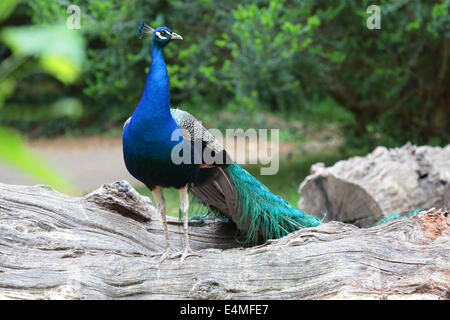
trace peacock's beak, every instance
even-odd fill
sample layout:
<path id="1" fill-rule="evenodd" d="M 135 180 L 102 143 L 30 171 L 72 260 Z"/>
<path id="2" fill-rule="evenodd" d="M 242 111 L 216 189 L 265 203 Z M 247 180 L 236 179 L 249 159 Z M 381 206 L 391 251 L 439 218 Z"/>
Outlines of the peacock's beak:
<path id="1" fill-rule="evenodd" d="M 177 34 L 174 32 L 172 32 L 171 36 L 171 40 L 183 40 L 182 36 Z"/>

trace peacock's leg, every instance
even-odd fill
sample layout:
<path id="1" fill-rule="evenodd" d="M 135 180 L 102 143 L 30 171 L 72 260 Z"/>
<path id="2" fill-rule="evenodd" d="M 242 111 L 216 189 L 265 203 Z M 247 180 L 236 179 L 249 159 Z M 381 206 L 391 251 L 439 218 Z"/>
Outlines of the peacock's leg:
<path id="1" fill-rule="evenodd" d="M 202 255 L 198 253 L 193 251 L 190 247 L 189 243 L 188 228 L 188 216 L 189 202 L 188 189 L 188 185 L 186 185 L 186 186 L 180 189 L 179 188 L 180 200 L 180 210 L 182 214 L 183 218 L 184 241 L 184 249 L 182 253 L 181 254 L 181 259 L 180 263 L 182 264 L 187 257 L 190 256 L 200 256 Z"/>
<path id="2" fill-rule="evenodd" d="M 157 187 L 152 190 L 152 193 L 155 200 L 157 209 L 161 216 L 161 217 L 165 239 L 165 250 L 159 253 L 156 253 L 152 255 L 154 256 L 161 255 L 160 263 L 161 262 L 163 261 L 171 255 L 174 251 L 171 246 L 167 224 L 166 215 L 166 210 L 165 201 L 162 189 L 163 188 Z"/>

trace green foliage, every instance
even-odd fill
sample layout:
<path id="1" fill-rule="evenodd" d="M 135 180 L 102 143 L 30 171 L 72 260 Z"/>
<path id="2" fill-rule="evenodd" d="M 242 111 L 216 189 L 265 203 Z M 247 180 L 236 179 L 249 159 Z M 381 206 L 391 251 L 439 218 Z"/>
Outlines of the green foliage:
<path id="1" fill-rule="evenodd" d="M 0 22 L 4 20 L 9 17 L 16 7 L 19 1 L 20 0 L 2 0 L 4 1 L 0 2 Z"/>
<path id="2" fill-rule="evenodd" d="M 296 65 L 296 54 L 307 49 L 306 43 L 299 44 L 298 39 L 307 38 L 320 23 L 318 16 L 309 17 L 304 27 L 298 20 L 292 19 L 292 13 L 282 6 L 286 1 L 272 1 L 265 7 L 259 7 L 255 4 L 248 4 L 238 5 L 233 14 L 235 21 L 230 32 L 222 33 L 222 42 L 230 51 L 232 59 L 220 70 L 229 89 L 236 99 L 235 105 L 252 109 L 256 107 L 269 107 L 274 110 L 278 109 L 289 110 L 302 101 L 304 94 L 302 90 L 302 79 L 292 72 Z"/>
<path id="3" fill-rule="evenodd" d="M 319 0 L 277 0 L 237 1 L 199 0 L 189 1 L 125 0 L 81 0 L 76 3 L 81 7 L 81 30 L 88 42 L 88 58 L 83 70 L 82 80 L 72 89 L 82 97 L 86 112 L 78 120 L 47 122 L 47 133 L 59 133 L 69 130 L 91 128 L 89 132 L 101 131 L 121 124 L 133 111 L 140 97 L 151 60 L 149 52 L 150 39 L 139 40 L 136 36 L 137 27 L 141 19 L 154 26 L 167 25 L 184 36 L 184 41 L 168 46 L 165 53 L 169 68 L 172 105 L 196 112 L 198 116 L 206 121 L 224 109 L 234 112 L 282 111 L 289 114 L 318 115 L 338 114 L 344 109 L 348 111 L 338 120 L 347 133 L 348 148 L 369 149 L 378 144 L 393 146 L 409 140 L 416 143 L 446 143 L 450 140 L 449 131 L 448 89 L 450 85 L 449 58 L 450 19 L 448 13 L 450 0 L 431 1 L 381 0 L 376 3 L 381 9 L 381 30 L 370 30 L 366 27 L 367 7 L 373 3 L 368 0 L 329 1 Z M 29 12 L 35 24 L 65 22 L 69 1 L 65 0 L 28 2 Z"/>
<path id="4" fill-rule="evenodd" d="M 63 192 L 73 192 L 73 188 L 68 183 L 60 174 L 56 172 L 48 165 L 46 161 L 38 157 L 29 151 L 25 143 L 18 132 L 0 126 L 0 160 L 13 167 L 23 172 L 38 181 L 49 185 Z"/>
<path id="5" fill-rule="evenodd" d="M 8 46 L 12 53 L 0 63 L 0 106 L 2 118 L 8 120 L 20 119 L 21 122 L 27 119 L 32 121 L 71 116 L 81 116 L 82 107 L 79 101 L 73 98 L 60 99 L 49 105 L 42 105 L 38 107 L 29 105 L 16 107 L 10 103 L 5 107 L 5 101 L 15 93 L 18 85 L 22 79 L 35 73 L 47 73 L 65 83 L 70 83 L 75 81 L 81 72 L 81 68 L 84 61 L 84 47 L 83 38 L 79 35 L 72 33 L 64 27 L 52 26 L 33 26 L 29 27 L 9 27 L 0 29 L 0 40 Z M 53 170 L 44 160 L 30 152 L 21 136 L 17 131 L 0 125 L 0 160 L 19 170 L 40 182 L 48 184 L 62 191 L 70 192 L 74 190 L 61 175 Z M 0 5 L 0 20 L 8 18 L 19 1 L 5 1 L 9 6 Z"/>
<path id="6" fill-rule="evenodd" d="M 44 71 L 54 76 L 63 82 L 67 83 L 74 82 L 81 71 L 82 64 L 84 60 L 84 46 L 83 39 L 78 34 L 71 32 L 64 26 L 32 26 L 30 27 L 17 27 L 5 28 L 0 35 L 1 40 L 10 48 L 15 55 L 20 57 L 27 56 L 31 56 L 39 58 L 39 64 Z"/>

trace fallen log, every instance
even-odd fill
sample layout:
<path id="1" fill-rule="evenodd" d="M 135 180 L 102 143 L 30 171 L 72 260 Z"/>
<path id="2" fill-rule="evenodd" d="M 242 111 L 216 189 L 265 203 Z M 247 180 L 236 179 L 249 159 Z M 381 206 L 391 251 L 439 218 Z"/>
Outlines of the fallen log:
<path id="1" fill-rule="evenodd" d="M 441 207 L 450 207 L 450 145 L 444 148 L 406 144 L 400 148 L 388 149 L 384 147 L 378 147 L 371 153 L 364 157 L 355 157 L 340 161 L 327 169 L 322 162 L 312 166 L 311 173 L 301 184 L 299 188 L 301 199 L 298 204 L 299 208 L 321 218 L 325 215 L 324 221 L 342 221 L 348 223 L 353 223 L 361 227 L 369 227 L 388 215 L 399 212 L 410 211 L 420 208 Z"/>
<path id="2" fill-rule="evenodd" d="M 450 299 L 450 252 L 448 248 L 450 237 L 450 211 L 441 209 L 424 211 L 413 217 L 366 229 L 338 222 L 332 222 L 299 231 L 257 247 L 241 248 L 234 240 L 234 227 L 220 220 L 198 221 L 190 225 L 191 247 L 201 253 L 203 257 L 189 257 L 181 267 L 178 259 L 159 262 L 159 257 L 152 257 L 152 253 L 161 250 L 164 244 L 161 223 L 149 199 L 141 196 L 125 181 L 107 185 L 81 198 L 69 197 L 43 186 L 28 187 L 0 184 L 0 299 L 332 299 L 336 298 L 381 299 L 414 298 Z M 171 240 L 176 248 L 182 249 L 182 228 L 178 219 L 169 217 Z"/>

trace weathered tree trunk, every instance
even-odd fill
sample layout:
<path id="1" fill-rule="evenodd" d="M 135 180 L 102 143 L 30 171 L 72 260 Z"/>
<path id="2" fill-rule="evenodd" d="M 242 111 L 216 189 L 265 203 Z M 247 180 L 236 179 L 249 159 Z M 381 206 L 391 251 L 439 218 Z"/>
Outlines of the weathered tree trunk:
<path id="1" fill-rule="evenodd" d="M 302 197 L 298 205 L 302 210 L 322 218 L 326 212 L 325 221 L 342 221 L 355 224 L 362 227 L 368 227 L 389 214 L 421 208 L 440 207 L 450 206 L 450 145 L 444 148 L 425 146 L 417 146 L 409 144 L 402 147 L 388 150 L 384 147 L 379 147 L 365 157 L 356 157 L 337 162 L 334 166 L 327 168 L 321 163 L 312 166 L 311 175 L 306 178 L 300 186 L 299 191 Z"/>
<path id="2" fill-rule="evenodd" d="M 152 253 L 162 249 L 164 242 L 159 218 L 148 198 L 139 196 L 125 181 L 106 186 L 82 198 L 72 198 L 41 186 L 27 187 L 0 184 L 0 298 L 53 299 L 135 299 L 139 298 L 162 299 L 239 299 L 362 298 L 388 299 L 395 298 L 449 298 L 450 276 L 450 219 L 448 210 L 431 210 L 410 218 L 367 229 L 336 222 L 330 222 L 315 228 L 304 229 L 263 245 L 251 248 L 241 248 L 233 241 L 234 229 L 228 224 L 218 220 L 194 223 L 190 227 L 191 245 L 194 250 L 199 250 L 203 257 L 189 257 L 181 267 L 178 260 L 167 260 L 160 264 L 159 257 L 151 257 Z M 181 250 L 182 228 L 178 220 L 169 217 L 169 224 L 173 245 Z"/>

